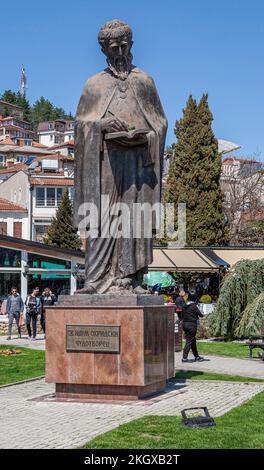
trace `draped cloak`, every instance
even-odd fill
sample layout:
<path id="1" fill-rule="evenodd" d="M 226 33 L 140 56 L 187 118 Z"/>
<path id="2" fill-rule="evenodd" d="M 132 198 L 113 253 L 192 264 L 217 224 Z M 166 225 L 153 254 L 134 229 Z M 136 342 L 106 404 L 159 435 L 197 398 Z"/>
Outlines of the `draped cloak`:
<path id="1" fill-rule="evenodd" d="M 74 208 L 75 222 L 77 226 L 84 215 L 78 215 L 79 207 L 84 203 L 93 203 L 97 208 L 99 216 L 101 212 L 101 198 L 104 185 L 102 178 L 102 162 L 104 158 L 105 148 L 101 126 L 101 119 L 105 116 L 116 96 L 117 88 L 117 80 L 107 68 L 106 70 L 88 79 L 79 102 L 76 116 L 75 133 L 75 187 Z M 167 126 L 167 122 L 153 79 L 138 68 L 133 67 L 127 80 L 134 106 L 136 106 L 150 129 L 155 134 L 152 153 L 152 171 L 154 178 L 155 184 L 149 185 L 148 176 L 143 183 L 147 189 L 143 192 L 138 200 L 153 205 L 160 202 L 161 193 L 162 162 Z M 107 241 L 101 243 L 99 239 L 91 240 L 87 243 L 86 264 L 86 283 L 93 283 L 96 288 L 106 284 L 103 279 L 104 273 L 109 267 L 111 246 L 107 247 Z M 137 261 L 133 264 L 134 268 L 124 269 L 124 276 L 134 274 L 133 270 L 139 270 L 152 262 L 152 246 L 148 244 L 145 249 L 149 252 L 145 256 L 140 253 L 135 254 Z M 142 167 L 140 171 L 144 178 L 145 171 Z M 142 244 L 139 250 L 145 250 Z M 101 292 L 108 289 L 101 287 Z M 91 264 L 97 265 L 94 270 Z M 153 217 L 153 231 L 155 231 L 154 222 Z M 134 243 L 131 239 L 130 246 Z M 135 243 L 133 248 L 137 250 Z M 112 284 L 108 281 L 108 287 Z M 99 262 L 97 257 L 102 258 Z"/>

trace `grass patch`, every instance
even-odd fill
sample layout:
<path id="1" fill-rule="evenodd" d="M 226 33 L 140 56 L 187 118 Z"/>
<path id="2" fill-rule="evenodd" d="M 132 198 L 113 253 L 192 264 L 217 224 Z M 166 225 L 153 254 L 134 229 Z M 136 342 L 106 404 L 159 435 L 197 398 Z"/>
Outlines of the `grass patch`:
<path id="1" fill-rule="evenodd" d="M 0 385 L 10 384 L 16 382 L 44 375 L 45 373 L 45 351 L 38 351 L 26 348 L 15 347 L 15 349 L 20 350 L 22 354 L 16 355 L 9 355 L 11 356 L 0 355 Z M 13 347 L 9 345 L 0 345 L 0 349 L 10 349 Z"/>
<path id="2" fill-rule="evenodd" d="M 188 371 L 180 370 L 176 372 L 175 377 L 176 379 L 187 380 L 209 380 L 226 381 L 249 382 L 264 382 L 264 380 L 250 377 L 244 377 L 235 375 L 221 374 L 207 372 L 197 371 Z"/>
<path id="3" fill-rule="evenodd" d="M 199 354 L 204 355 L 216 355 L 230 357 L 235 357 L 240 358 L 249 359 L 249 347 L 242 343 L 228 342 L 230 341 L 222 342 L 204 342 L 198 341 L 197 344 Z M 253 351 L 256 357 L 257 355 L 257 351 L 260 351 L 260 348 Z"/>
<path id="4" fill-rule="evenodd" d="M 186 449 L 264 449 L 264 429 L 263 425 L 264 405 L 264 391 L 249 401 L 227 413 L 223 416 L 215 418 L 216 426 L 208 429 L 190 429 L 181 427 L 181 417 L 153 416 L 145 417 L 120 426 L 114 430 L 104 434 L 87 443 L 83 448 L 92 449 Z"/>

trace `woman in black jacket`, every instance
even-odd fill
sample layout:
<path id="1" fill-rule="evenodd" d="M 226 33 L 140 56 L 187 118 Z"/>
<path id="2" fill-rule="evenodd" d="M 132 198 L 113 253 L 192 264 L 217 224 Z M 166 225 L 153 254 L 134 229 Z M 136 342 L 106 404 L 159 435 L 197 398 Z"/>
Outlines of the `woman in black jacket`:
<path id="1" fill-rule="evenodd" d="M 196 361 L 202 361 L 205 359 L 198 355 L 196 340 L 196 337 L 198 321 L 199 317 L 203 317 L 204 316 L 199 309 L 196 303 L 196 296 L 193 294 L 191 294 L 185 307 L 183 313 L 183 330 L 185 334 L 186 338 L 186 343 L 183 351 L 183 355 L 182 362 L 188 362 L 188 355 L 191 348 Z"/>

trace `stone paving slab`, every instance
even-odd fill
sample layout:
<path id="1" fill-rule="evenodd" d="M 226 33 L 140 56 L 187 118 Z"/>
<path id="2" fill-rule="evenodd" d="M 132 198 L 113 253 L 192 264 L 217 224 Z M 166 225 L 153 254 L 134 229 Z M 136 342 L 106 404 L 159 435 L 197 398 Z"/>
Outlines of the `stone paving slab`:
<path id="1" fill-rule="evenodd" d="M 242 359 L 230 357 L 216 356 L 203 356 L 207 361 L 200 362 L 196 362 L 190 358 L 190 362 L 184 363 L 181 362 L 182 357 L 182 353 L 175 353 L 175 367 L 176 371 L 179 370 L 189 371 L 187 370 L 197 371 L 210 372 L 222 374 L 235 375 L 246 377 L 256 378 L 264 380 L 264 362 L 259 359 Z"/>
<path id="2" fill-rule="evenodd" d="M 27 339 L 27 335 L 22 335 L 22 338 L 17 337 L 16 335 L 12 336 L 12 340 L 6 340 L 7 336 L 1 335 L 0 338 L 0 344 L 13 346 L 18 347 L 26 347 L 31 349 L 44 350 L 45 350 L 45 343 L 44 334 L 38 334 L 35 341 Z"/>
<path id="3" fill-rule="evenodd" d="M 79 447 L 95 437 L 130 421 L 147 415 L 166 416 L 178 416 L 183 408 L 197 406 L 207 406 L 212 416 L 219 416 L 223 414 L 264 390 L 264 384 L 250 383 L 246 384 L 242 383 L 193 381 L 189 381 L 185 384 L 172 382 L 168 385 L 167 393 L 154 399 L 122 404 L 51 402 L 39 400 L 45 395 L 54 393 L 54 385 L 45 383 L 43 379 L 31 382 L 0 388 L 0 448 L 6 449 L 23 448 L 29 449 L 34 448 L 66 449 Z"/>

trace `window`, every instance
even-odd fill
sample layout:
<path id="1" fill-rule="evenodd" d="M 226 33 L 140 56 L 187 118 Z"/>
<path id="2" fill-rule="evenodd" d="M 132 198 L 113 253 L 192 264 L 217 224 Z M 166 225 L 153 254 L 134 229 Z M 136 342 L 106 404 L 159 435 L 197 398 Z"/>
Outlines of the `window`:
<path id="1" fill-rule="evenodd" d="M 13 236 L 17 238 L 22 238 L 22 222 L 19 221 L 15 222 L 14 220 L 13 225 Z"/>
<path id="2" fill-rule="evenodd" d="M 53 124 L 51 123 L 49 123 L 48 128 L 49 130 L 53 129 Z"/>
<path id="3" fill-rule="evenodd" d="M 70 269 L 71 265 L 70 261 L 64 260 L 57 258 L 48 257 L 31 253 L 29 253 L 28 256 L 28 263 L 29 267 L 35 268 L 46 269 Z M 38 226 L 39 228 L 38 233 L 45 234 L 45 226 Z M 46 226 L 47 230 L 48 226 Z"/>
<path id="4" fill-rule="evenodd" d="M 21 273 L 19 272 L 17 273 L 9 273 L 8 275 L 5 273 L 0 273 L 0 295 L 2 298 L 6 298 L 7 294 L 11 291 L 12 286 L 17 286 L 19 291 L 20 291 L 21 279 Z"/>
<path id="5" fill-rule="evenodd" d="M 59 163 L 58 160 L 50 159 L 46 158 L 42 160 L 42 169 L 49 170 L 57 170 L 58 168 Z"/>
<path id="6" fill-rule="evenodd" d="M 55 203 L 56 196 L 55 198 L 55 188 L 47 188 L 47 199 L 46 203 L 47 201 L 47 206 L 53 206 L 57 205 Z"/>
<path id="7" fill-rule="evenodd" d="M 61 201 L 63 193 L 63 188 L 57 188 L 57 205 L 59 205 Z"/>
<path id="8" fill-rule="evenodd" d="M 5 157 L 2 155 L 0 155 L 0 164 L 5 162 Z"/>
<path id="9" fill-rule="evenodd" d="M 22 155 L 21 157 L 21 155 L 17 155 L 16 158 L 17 163 L 23 163 L 25 160 L 25 156 Z"/>
<path id="10" fill-rule="evenodd" d="M 56 207 L 60 204 L 64 189 L 62 188 L 57 188 L 50 187 L 46 188 L 36 188 L 36 207 Z"/>
<path id="11" fill-rule="evenodd" d="M 41 207 L 45 206 L 45 188 L 36 188 L 36 205 L 37 207 Z"/>
<path id="12" fill-rule="evenodd" d="M 53 139 L 53 135 L 50 135 L 50 141 L 54 140 Z"/>
<path id="13" fill-rule="evenodd" d="M 35 228 L 35 240 L 39 242 L 43 243 L 44 239 L 49 227 L 49 225 L 36 225 Z M 37 266 L 32 266 L 35 267 Z"/>
<path id="14" fill-rule="evenodd" d="M 7 235 L 7 222 L 3 221 L 1 222 L 0 223 L 0 233 L 4 235 Z"/>
<path id="15" fill-rule="evenodd" d="M 0 247 L 0 267 L 20 267 L 21 265 L 21 252 L 16 250 L 9 249 L 2 247 Z"/>

